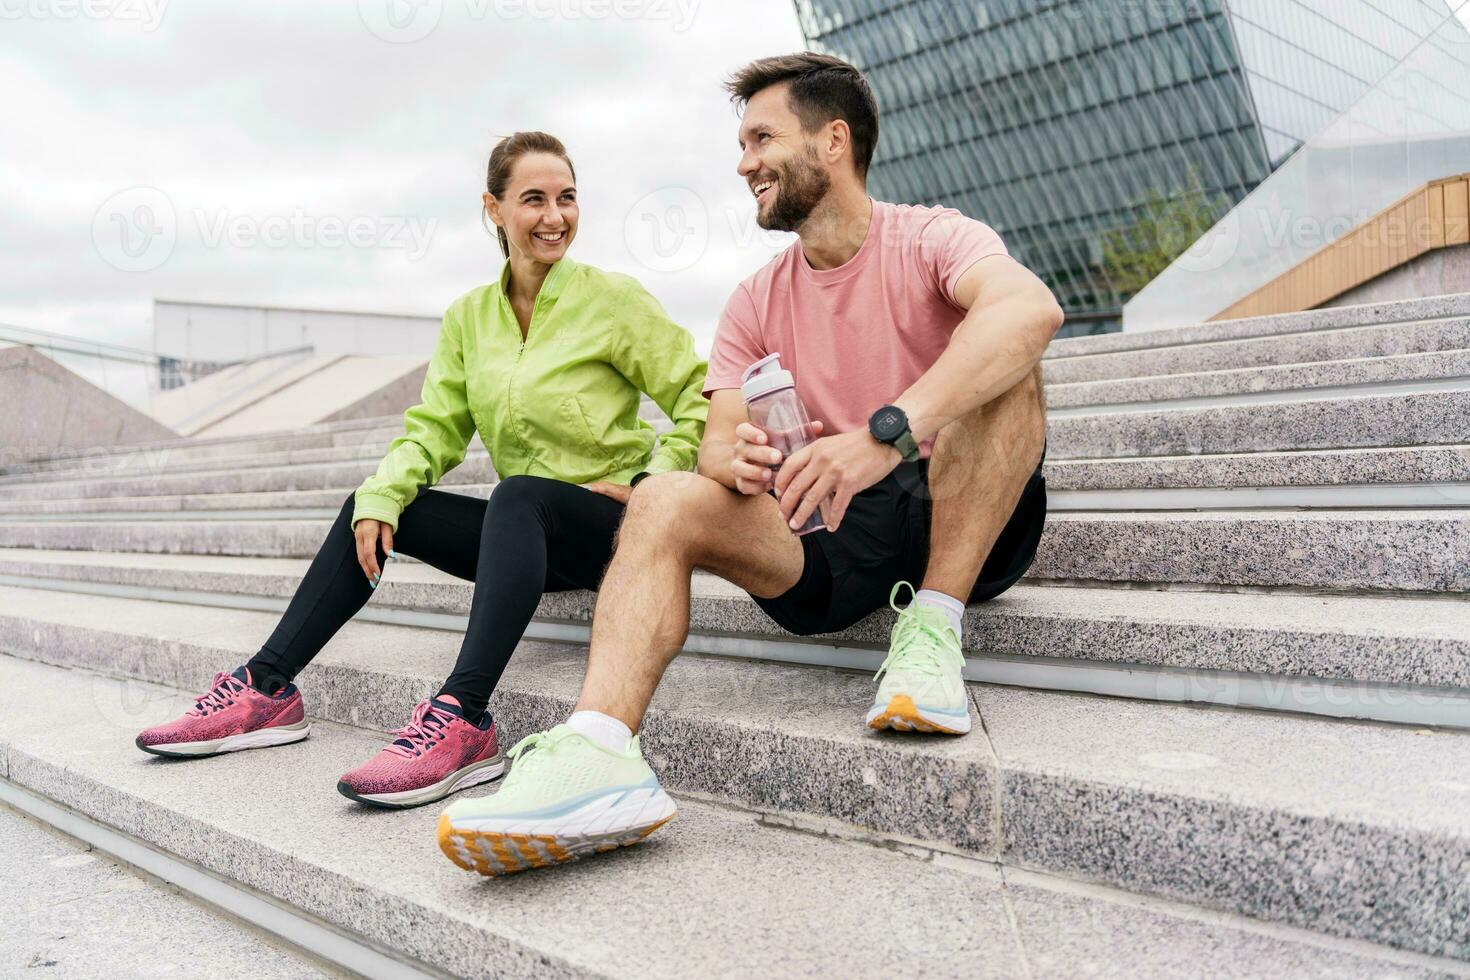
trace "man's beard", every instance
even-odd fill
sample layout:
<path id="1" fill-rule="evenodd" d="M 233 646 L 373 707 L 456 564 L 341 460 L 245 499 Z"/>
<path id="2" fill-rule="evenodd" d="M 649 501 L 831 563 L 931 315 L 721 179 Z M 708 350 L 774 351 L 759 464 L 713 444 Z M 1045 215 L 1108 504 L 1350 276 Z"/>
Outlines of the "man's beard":
<path id="1" fill-rule="evenodd" d="M 763 229 L 789 232 L 795 232 L 803 225 L 831 187 L 829 175 L 815 162 L 815 153 L 808 151 L 776 171 L 778 181 L 776 190 L 777 199 L 763 219 L 758 211 L 757 222 Z"/>

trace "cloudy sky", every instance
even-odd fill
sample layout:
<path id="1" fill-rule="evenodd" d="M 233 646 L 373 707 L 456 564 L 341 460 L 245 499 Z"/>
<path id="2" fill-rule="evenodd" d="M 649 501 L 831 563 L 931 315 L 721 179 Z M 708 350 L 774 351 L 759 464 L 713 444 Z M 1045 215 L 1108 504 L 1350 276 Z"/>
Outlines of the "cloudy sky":
<path id="1" fill-rule="evenodd" d="M 479 222 L 486 158 L 496 138 L 518 129 L 544 129 L 563 138 L 578 170 L 582 217 L 575 258 L 638 276 L 707 351 L 718 311 L 733 286 L 789 240 L 757 229 L 748 192 L 737 177 L 736 114 L 719 87 L 723 76 L 752 58 L 803 47 L 791 0 L 347 0 L 328 3 L 137 0 L 0 0 L 0 257 L 0 323 L 151 348 L 151 301 L 160 298 L 438 315 L 454 297 L 498 274 L 500 253 Z"/>
<path id="2" fill-rule="evenodd" d="M 755 227 L 753 202 L 736 174 L 735 112 L 720 88 L 721 79 L 751 58 L 803 47 L 792 0 L 150 0 L 0 0 L 0 323 L 151 349 L 151 302 L 156 298 L 438 315 L 455 296 L 496 276 L 501 257 L 478 220 L 486 157 L 496 138 L 518 129 L 541 128 L 563 137 L 578 168 L 582 215 L 576 258 L 638 276 L 707 350 L 718 312 L 733 285 L 789 241 Z M 110 386 L 118 370 L 67 357 L 67 364 Z"/>

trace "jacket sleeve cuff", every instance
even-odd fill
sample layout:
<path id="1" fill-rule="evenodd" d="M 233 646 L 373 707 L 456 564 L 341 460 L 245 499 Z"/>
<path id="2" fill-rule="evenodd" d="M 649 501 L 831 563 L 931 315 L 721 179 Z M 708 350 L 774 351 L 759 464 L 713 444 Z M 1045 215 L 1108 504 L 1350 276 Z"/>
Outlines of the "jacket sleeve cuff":
<path id="1" fill-rule="evenodd" d="M 677 461 L 657 452 L 644 468 L 644 474 L 651 476 L 684 469 Z"/>
<path id="2" fill-rule="evenodd" d="M 359 520 L 372 519 L 388 524 L 393 531 L 397 531 L 398 520 L 403 508 L 392 498 L 384 494 L 370 493 L 360 493 L 355 496 L 354 510 L 351 523 L 354 527 Z"/>

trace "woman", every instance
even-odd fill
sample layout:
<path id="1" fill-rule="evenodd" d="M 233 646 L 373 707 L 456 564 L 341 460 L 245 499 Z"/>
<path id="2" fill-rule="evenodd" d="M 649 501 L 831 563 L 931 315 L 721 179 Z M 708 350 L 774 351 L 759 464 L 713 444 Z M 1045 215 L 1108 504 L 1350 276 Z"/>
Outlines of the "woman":
<path id="1" fill-rule="evenodd" d="M 156 755 L 197 756 L 298 741 L 310 734 L 294 677 L 373 594 L 388 555 L 407 554 L 476 585 L 457 665 L 436 696 L 419 704 L 393 743 L 339 781 L 340 792 L 356 800 L 391 807 L 419 806 L 503 774 L 504 764 L 487 701 L 544 592 L 597 587 L 633 484 L 646 475 L 694 467 L 709 405 L 701 392 L 707 365 L 694 354 L 692 339 L 635 280 L 566 259 L 579 219 L 573 167 L 560 141 L 544 133 L 522 132 L 502 140 L 491 153 L 483 202 L 506 259 L 499 282 L 471 290 L 448 309 L 418 404 L 405 413 L 405 433 L 394 440 L 377 471 L 348 498 L 274 633 L 247 665 L 216 675 L 213 685 L 182 718 L 139 734 L 136 745 Z M 502 480 L 489 500 L 427 489 L 460 462 L 474 432 L 478 431 Z M 637 415 L 645 391 L 675 422 L 654 453 L 654 430 Z"/>

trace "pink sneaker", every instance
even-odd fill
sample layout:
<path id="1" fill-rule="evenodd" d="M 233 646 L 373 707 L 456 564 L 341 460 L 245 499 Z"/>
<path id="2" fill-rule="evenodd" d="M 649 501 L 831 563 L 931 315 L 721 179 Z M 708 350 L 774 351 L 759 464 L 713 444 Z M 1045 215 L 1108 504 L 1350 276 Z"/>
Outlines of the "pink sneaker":
<path id="1" fill-rule="evenodd" d="M 280 745 L 303 740 L 310 734 L 310 724 L 305 720 L 302 699 L 294 684 L 288 685 L 274 696 L 267 696 L 250 686 L 250 672 L 242 665 L 232 673 L 217 672 L 210 690 L 196 700 L 195 705 L 176 721 L 144 730 L 135 740 L 137 747 L 152 754 L 175 757 L 199 757 L 252 748 Z"/>
<path id="2" fill-rule="evenodd" d="M 359 802 L 392 808 L 407 808 L 434 802 L 454 792 L 499 778 L 505 771 L 505 761 L 498 747 L 494 723 L 486 713 L 483 729 L 466 721 L 456 702 L 436 698 L 418 703 L 408 725 L 391 733 L 399 737 L 368 762 L 342 776 L 337 787 L 342 794 Z"/>

